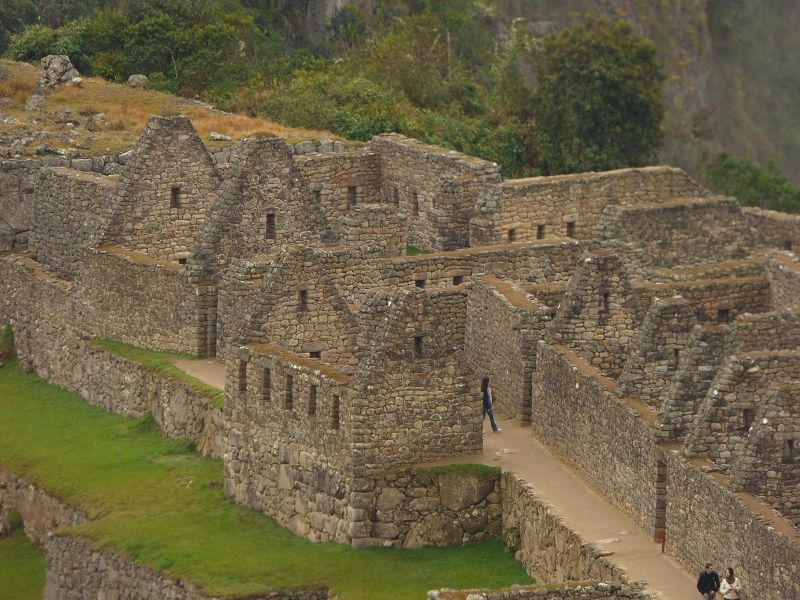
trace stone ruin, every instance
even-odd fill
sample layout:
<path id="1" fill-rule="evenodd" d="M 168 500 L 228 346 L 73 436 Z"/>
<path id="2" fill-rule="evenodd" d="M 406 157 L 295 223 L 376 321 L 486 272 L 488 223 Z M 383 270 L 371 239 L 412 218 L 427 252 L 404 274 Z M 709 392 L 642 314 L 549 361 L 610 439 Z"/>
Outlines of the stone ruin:
<path id="1" fill-rule="evenodd" d="M 480 377 L 491 376 L 497 413 L 528 425 L 542 442 L 656 539 L 665 536 L 668 551 L 691 569 L 713 556 L 731 560 L 764 596 L 800 591 L 792 569 L 800 562 L 800 544 L 773 526 L 777 520 L 796 533 L 800 524 L 800 259 L 800 217 L 741 207 L 734 199 L 715 196 L 674 167 L 654 167 L 517 180 L 503 180 L 498 165 L 390 133 L 359 147 L 291 145 L 279 138 L 248 138 L 212 155 L 184 117 L 152 117 L 133 151 L 117 157 L 4 161 L 0 165 L 0 208 L 15 216 L 7 253 L 0 257 L 0 324 L 12 321 L 21 362 L 41 375 L 122 414 L 140 414 L 148 405 L 132 398 L 113 399 L 114 374 L 98 376 L 89 339 L 109 338 L 153 350 L 183 352 L 225 361 L 225 410 L 189 403 L 177 410 L 152 409 L 165 434 L 203 436 L 202 450 L 224 458 L 225 493 L 237 502 L 270 515 L 299 536 L 360 547 L 442 545 L 502 536 L 524 558 L 525 541 L 513 538 L 531 505 L 514 481 L 450 481 L 417 468 L 481 451 Z M 736 519 L 748 532 L 717 530 L 720 513 Z M 585 577 L 599 575 L 597 557 L 585 558 Z M 411 257 L 408 245 L 428 251 Z"/>

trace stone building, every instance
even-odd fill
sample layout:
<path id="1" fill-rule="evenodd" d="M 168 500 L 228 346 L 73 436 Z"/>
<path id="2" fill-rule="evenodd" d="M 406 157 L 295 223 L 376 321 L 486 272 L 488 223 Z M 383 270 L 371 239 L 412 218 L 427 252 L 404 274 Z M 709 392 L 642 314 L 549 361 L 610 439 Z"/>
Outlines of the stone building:
<path id="1" fill-rule="evenodd" d="M 225 491 L 235 501 L 266 513 L 300 536 L 360 546 L 412 546 L 466 542 L 499 535 L 508 511 L 499 481 L 473 481 L 468 503 L 453 499 L 448 482 L 419 468 L 474 453 L 481 449 L 480 378 L 491 377 L 498 412 L 521 423 L 654 538 L 665 535 L 668 551 L 691 568 L 710 557 L 729 558 L 764 596 L 800 592 L 791 568 L 800 561 L 800 545 L 774 532 L 764 514 L 800 527 L 798 428 L 800 421 L 800 306 L 799 217 L 740 207 L 734 199 L 715 197 L 676 168 L 659 167 L 504 181 L 497 165 L 391 134 L 352 149 L 328 142 L 291 144 L 277 138 L 251 137 L 212 154 L 184 117 L 154 117 L 130 153 L 87 161 L 3 162 L 0 207 L 13 214 L 14 230 L 3 234 L 14 254 L 0 256 L 0 324 L 13 321 L 22 362 L 67 387 L 80 387 L 76 375 L 94 372 L 85 340 L 106 337 L 143 347 L 220 358 L 226 366 L 225 410 L 193 430 L 216 430 L 225 471 Z M 746 540 L 714 529 L 713 516 L 725 510 L 749 525 Z M 429 252 L 410 257 L 407 245 Z M 54 356 L 52 339 L 67 357 Z M 695 507 L 698 493 L 710 506 Z"/>

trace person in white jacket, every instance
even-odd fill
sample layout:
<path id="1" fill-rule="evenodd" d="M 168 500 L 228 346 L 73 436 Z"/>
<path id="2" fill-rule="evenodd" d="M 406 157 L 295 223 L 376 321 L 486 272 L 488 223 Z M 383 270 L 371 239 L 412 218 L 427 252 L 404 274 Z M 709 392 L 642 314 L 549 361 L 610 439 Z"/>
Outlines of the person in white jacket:
<path id="1" fill-rule="evenodd" d="M 724 576 L 721 581 L 719 591 L 725 600 L 741 600 L 742 585 L 739 579 L 735 575 L 732 567 L 728 567 L 725 571 Z"/>

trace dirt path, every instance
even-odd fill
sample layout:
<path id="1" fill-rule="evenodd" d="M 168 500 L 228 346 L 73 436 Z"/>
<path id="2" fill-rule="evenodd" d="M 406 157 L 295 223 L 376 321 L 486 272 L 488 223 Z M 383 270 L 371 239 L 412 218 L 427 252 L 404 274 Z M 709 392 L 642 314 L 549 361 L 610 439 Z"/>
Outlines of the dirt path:
<path id="1" fill-rule="evenodd" d="M 205 383 L 224 391 L 225 377 L 225 372 L 224 363 L 218 359 L 174 359 L 174 364 L 183 371 Z"/>
<path id="2" fill-rule="evenodd" d="M 576 474 L 553 455 L 534 438 L 530 428 L 520 426 L 510 421 L 500 421 L 502 432 L 495 434 L 491 433 L 487 422 L 482 455 L 467 457 L 452 462 L 478 462 L 499 466 L 514 473 L 533 486 L 538 497 L 547 502 L 569 527 L 581 535 L 583 539 L 604 550 L 614 552 L 609 558 L 624 569 L 631 580 L 645 582 L 649 591 L 664 600 L 690 600 L 698 597 L 694 577 L 687 573 L 665 554 L 661 553 L 660 544 L 654 543 L 642 533 L 631 519 L 612 506 L 595 492 Z M 177 359 L 175 365 L 204 382 L 220 389 L 224 389 L 224 364 L 218 359 L 193 360 Z"/>

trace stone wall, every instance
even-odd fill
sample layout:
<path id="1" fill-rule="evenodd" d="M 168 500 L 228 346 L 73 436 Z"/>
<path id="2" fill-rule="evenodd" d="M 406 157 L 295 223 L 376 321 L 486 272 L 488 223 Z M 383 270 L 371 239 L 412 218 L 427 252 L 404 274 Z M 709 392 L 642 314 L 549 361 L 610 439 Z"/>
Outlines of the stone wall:
<path id="1" fill-rule="evenodd" d="M 650 306 L 654 297 L 665 299 L 675 296 L 682 296 L 694 308 L 698 321 L 729 322 L 742 313 L 761 313 L 773 310 L 772 287 L 768 279 L 760 276 L 754 277 L 731 277 L 719 279 L 700 279 L 671 282 L 641 283 L 634 286 L 629 302 L 635 306 L 636 321 L 641 322 Z"/>
<path id="2" fill-rule="evenodd" d="M 626 513 L 648 534 L 653 535 L 662 524 L 658 521 L 657 501 L 664 502 L 658 495 L 662 488 L 659 470 L 659 460 L 654 430 L 631 404 L 617 396 L 617 385 L 572 351 L 562 346 L 549 346 L 541 341 L 539 348 L 532 414 L 533 434 L 561 459 L 575 467 L 585 480 Z"/>
<path id="3" fill-rule="evenodd" d="M 382 179 L 382 195 L 408 217 L 408 243 L 423 249 L 453 249 L 469 246 L 470 221 L 483 188 L 488 185 L 500 183 L 500 168 L 495 164 L 439 147 L 427 145 L 398 134 L 388 134 L 373 138 L 369 148 L 379 156 Z"/>
<path id="4" fill-rule="evenodd" d="M 469 287 L 466 318 L 465 359 L 477 385 L 482 376 L 488 376 L 492 387 L 495 413 L 524 422 L 530 422 L 532 375 L 536 367 L 537 341 L 544 338 L 545 328 L 554 311 L 514 283 L 493 275 L 475 276 Z"/>
<path id="5" fill-rule="evenodd" d="M 0 252 L 6 251 L 15 245 L 23 245 L 27 240 L 27 234 L 33 225 L 33 208 L 34 190 L 41 168 L 62 168 L 104 175 L 118 174 L 130 155 L 126 153 L 120 156 L 112 155 L 105 155 L 87 159 L 69 159 L 57 157 L 34 159 L 7 160 L 0 162 Z"/>
<path id="6" fill-rule="evenodd" d="M 797 252 L 800 251 L 800 216 L 752 207 L 744 207 L 742 210 L 747 222 L 753 230 L 754 243 L 762 246 Z"/>
<path id="7" fill-rule="evenodd" d="M 108 550 L 100 550 L 87 539 L 57 534 L 48 541 L 46 547 L 47 569 L 47 581 L 44 592 L 44 600 L 83 600 L 87 598 L 157 598 L 169 600 L 210 600 L 213 596 L 204 593 L 195 585 L 175 578 L 146 566 L 136 564 Z M 330 597 L 327 589 L 320 588 L 307 590 L 280 590 L 265 595 L 253 596 L 253 600 L 326 600 Z"/>
<path id="8" fill-rule="evenodd" d="M 423 290 L 401 290 L 388 297 L 380 325 L 374 332 L 365 356 L 354 374 L 351 385 L 358 410 L 353 414 L 354 472 L 357 477 L 381 472 L 389 468 L 422 463 L 477 452 L 481 449 L 481 404 L 479 379 L 468 377 L 463 361 L 463 333 L 466 298 L 463 290 L 445 290 L 429 294 Z"/>
<path id="9" fill-rule="evenodd" d="M 786 254 L 775 254 L 768 257 L 766 262 L 769 279 L 771 285 L 772 305 L 775 310 L 785 310 L 800 311 L 800 260 L 793 256 Z"/>
<path id="10" fill-rule="evenodd" d="M 800 314 L 785 311 L 783 312 L 770 312 L 758 314 L 744 314 L 737 317 L 732 326 L 733 332 L 739 351 L 746 352 L 757 350 L 781 350 L 800 349 Z"/>
<path id="11" fill-rule="evenodd" d="M 625 205 L 642 202 L 660 202 L 677 197 L 703 197 L 709 193 L 688 177 L 682 170 L 668 167 L 647 167 L 635 169 L 625 169 L 600 173 L 584 173 L 552 177 L 541 177 L 506 181 L 502 183 L 497 211 L 493 216 L 494 241 L 508 240 L 510 236 L 521 241 L 553 236 L 586 239 L 593 237 L 595 227 L 606 205 L 610 203 Z"/>
<path id="12" fill-rule="evenodd" d="M 144 254 L 127 251 L 118 247 L 106 246 L 89 251 L 85 265 L 79 275 L 80 284 L 76 287 L 81 310 L 81 324 L 84 331 L 96 337 L 114 339 L 137 346 L 157 350 L 201 355 L 206 354 L 209 339 L 208 325 L 216 322 L 216 288 L 190 284 L 186 268 L 175 263 L 155 260 Z"/>
<path id="13" fill-rule="evenodd" d="M 42 548 L 52 533 L 61 528 L 76 525 L 84 522 L 88 519 L 82 512 L 68 506 L 38 486 L 17 477 L 11 473 L 0 470 L 0 538 L 7 532 L 9 513 L 13 511 L 21 516 L 27 537 Z"/>
<path id="14" fill-rule="evenodd" d="M 581 582 L 575 582 L 570 585 L 558 586 L 514 586 L 509 590 L 498 591 L 477 589 L 465 590 L 444 590 L 432 591 L 428 593 L 428 600 L 461 600 L 465 598 L 473 600 L 586 600 L 590 598 L 596 600 L 646 600 L 652 597 L 644 592 L 634 585 L 620 585 L 603 583 Z"/>
<path id="15" fill-rule="evenodd" d="M 752 598 L 779 598 L 790 599 L 800 597 L 800 583 L 797 577 L 797 566 L 800 562 L 800 539 L 787 523 L 780 529 L 772 522 L 753 512 L 752 497 L 731 491 L 721 480 L 717 480 L 675 452 L 669 452 L 666 457 L 669 474 L 666 537 L 667 551 L 686 569 L 697 573 L 708 560 L 721 567 L 732 566 L 745 585 L 745 592 Z"/>
<path id="16" fill-rule="evenodd" d="M 270 347 L 255 345 L 249 348 L 229 349 L 226 353 L 226 392 L 224 454 L 225 492 L 237 502 L 270 515 L 290 530 L 315 541 L 334 541 L 348 544 L 352 537 L 347 513 L 352 467 L 352 430 L 353 406 L 345 387 L 348 377 L 319 362 Z"/>
<path id="17" fill-rule="evenodd" d="M 105 177 L 59 168 L 43 170 L 36 184 L 33 203 L 33 226 L 29 236 L 29 248 L 38 262 L 52 269 L 60 275 L 66 277 L 75 277 L 82 266 L 99 215 L 107 206 L 109 196 L 116 181 L 116 177 Z"/>
<path id="18" fill-rule="evenodd" d="M 510 551 L 515 552 L 515 557 L 536 580 L 542 583 L 553 584 L 589 580 L 595 580 L 618 584 L 627 583 L 626 574 L 598 549 L 585 541 L 577 534 L 567 527 L 545 502 L 537 498 L 535 489 L 511 473 L 504 473 L 501 479 L 501 492 L 503 504 L 503 536 Z"/>
<path id="19" fill-rule="evenodd" d="M 655 266 L 685 265 L 721 261 L 746 257 L 751 242 L 750 229 L 735 198 L 711 198 L 670 200 L 660 203 L 646 203 L 608 206 L 598 224 L 596 235 L 601 239 L 618 239 L 637 243 L 646 250 Z"/>

